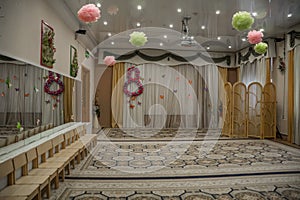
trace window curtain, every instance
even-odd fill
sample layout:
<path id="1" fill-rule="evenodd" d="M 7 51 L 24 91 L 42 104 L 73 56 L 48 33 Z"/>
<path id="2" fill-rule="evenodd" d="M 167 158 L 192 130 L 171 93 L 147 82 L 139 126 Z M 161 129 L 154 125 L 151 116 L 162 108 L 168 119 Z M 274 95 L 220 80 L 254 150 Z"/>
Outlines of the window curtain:
<path id="1" fill-rule="evenodd" d="M 252 82 L 260 82 L 263 86 L 266 82 L 267 76 L 267 69 L 266 62 L 265 58 L 261 58 L 253 61 L 252 63 L 248 62 L 244 64 L 241 65 L 240 70 L 240 81 L 248 85 Z"/>
<path id="2" fill-rule="evenodd" d="M 219 112 L 220 122 L 219 120 L 220 125 L 223 124 L 225 117 L 226 112 L 225 114 L 223 107 L 224 109 L 225 101 L 225 95 L 224 84 L 228 82 L 227 77 L 227 68 L 218 67 L 219 77 L 218 81 L 219 85 L 218 88 L 219 86 Z"/>
<path id="3" fill-rule="evenodd" d="M 293 72 L 294 80 L 294 143 L 298 145 L 300 145 L 300 103 L 300 79 L 299 81 L 300 73 L 300 47 L 299 45 L 295 47 L 294 52 L 294 74 Z"/>
<path id="4" fill-rule="evenodd" d="M 117 63 L 113 66 L 112 89 L 112 96 L 111 101 L 112 111 L 112 115 L 111 124 L 113 128 L 117 127 L 122 128 L 123 126 L 123 107 L 124 101 L 123 103 L 124 98 L 124 94 L 123 89 L 124 81 L 125 75 L 124 77 L 125 69 L 125 63 Z"/>
<path id="5" fill-rule="evenodd" d="M 0 125 L 11 125 L 15 126 L 19 121 L 24 128 L 30 128 L 36 126 L 37 120 L 41 120 L 42 115 L 41 102 L 43 87 L 42 81 L 42 69 L 31 66 L 30 65 L 14 63 L 5 63 L 0 65 L 0 77 L 1 81 L 0 86 L 1 99 L 0 108 Z"/>
<path id="6" fill-rule="evenodd" d="M 74 120 L 74 116 L 72 106 L 73 108 L 73 98 L 74 80 L 72 79 L 67 77 L 63 77 L 64 87 L 63 100 L 64 100 L 63 104 L 64 103 L 63 111 L 64 117 L 64 123 L 73 122 Z"/>
<path id="7" fill-rule="evenodd" d="M 219 84 L 214 84 L 219 82 L 219 74 L 216 65 L 194 66 L 185 64 L 172 67 L 149 63 L 136 66 L 140 72 L 140 79 L 144 86 L 144 93 L 135 98 L 124 96 L 123 119 L 123 127 L 130 128 L 144 127 L 149 128 L 218 128 L 222 126 L 218 123 L 220 114 L 219 109 L 220 102 L 219 97 Z M 128 86 L 129 91 L 135 91 L 137 86 L 133 83 Z M 125 67 L 125 74 L 132 64 L 126 62 Z M 127 81 L 126 76 L 124 81 Z"/>
<path id="8" fill-rule="evenodd" d="M 288 140 L 289 142 L 293 142 L 294 138 L 294 49 L 288 52 Z M 296 111 L 299 112 L 299 111 L 300 110 Z"/>

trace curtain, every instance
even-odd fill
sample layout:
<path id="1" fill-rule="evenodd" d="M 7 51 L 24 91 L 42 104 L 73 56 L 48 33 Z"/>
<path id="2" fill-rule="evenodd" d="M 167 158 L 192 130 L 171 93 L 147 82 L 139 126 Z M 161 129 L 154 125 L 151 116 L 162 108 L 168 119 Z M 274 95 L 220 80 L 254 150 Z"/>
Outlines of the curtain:
<path id="1" fill-rule="evenodd" d="M 41 119 L 42 112 L 41 107 L 41 93 L 43 85 L 41 79 L 42 81 L 42 69 L 29 65 L 24 64 L 12 63 L 5 63 L 0 65 L 0 81 L 1 79 L 0 88 L 1 98 L 0 109 L 0 125 L 11 125 L 15 126 L 19 121 L 24 128 L 36 126 L 37 121 Z"/>
<path id="2" fill-rule="evenodd" d="M 73 108 L 72 110 L 73 104 L 73 98 L 74 80 L 72 79 L 67 77 L 63 77 L 64 87 L 63 100 L 64 100 L 63 104 L 64 103 L 63 111 L 64 115 L 64 123 L 66 123 L 74 121 Z"/>
<path id="3" fill-rule="evenodd" d="M 297 143 L 295 144 L 300 145 L 300 103 L 300 79 L 299 81 L 300 73 L 300 47 L 299 45 L 295 47 L 294 52 L 294 74 L 293 72 L 294 78 L 294 143 Z"/>
<path id="4" fill-rule="evenodd" d="M 219 76 L 217 67 L 215 65 L 195 66 L 185 64 L 172 67 L 155 64 L 144 64 L 136 66 L 140 72 L 140 78 L 144 87 L 144 93 L 134 98 L 125 96 L 124 100 L 123 115 L 123 126 L 127 128 L 135 128 L 139 127 L 154 128 L 216 128 L 221 127 L 219 120 L 220 113 L 218 109 L 220 104 L 219 95 L 219 84 L 214 84 L 219 82 Z M 132 83 L 128 85 L 128 90 L 133 91 L 137 89 L 136 84 Z M 125 72 L 133 65 L 129 63 L 125 63 Z M 124 81 L 128 81 L 126 77 Z"/>
<path id="5" fill-rule="evenodd" d="M 224 84 L 228 82 L 227 77 L 227 68 L 218 67 L 219 77 L 218 84 L 219 82 L 219 106 L 218 110 L 219 110 L 220 119 L 219 123 L 222 124 L 223 124 L 225 117 L 226 112 L 225 114 L 223 107 L 224 109 L 225 101 L 225 95 Z"/>
<path id="6" fill-rule="evenodd" d="M 111 124 L 113 128 L 116 127 L 123 127 L 123 103 L 124 98 L 123 87 L 124 81 L 125 63 L 116 63 L 113 67 L 112 87 L 112 97 L 111 101 L 112 111 L 112 115 Z"/>
<path id="7" fill-rule="evenodd" d="M 289 142 L 293 142 L 294 138 L 294 98 L 294 49 L 288 52 L 288 140 Z M 299 111 L 300 110 L 296 111 L 299 112 Z M 299 78 L 298 76 L 297 78 Z"/>
<path id="8" fill-rule="evenodd" d="M 265 84 L 267 77 L 267 69 L 266 62 L 265 58 L 259 58 L 261 59 L 257 59 L 251 63 L 249 62 L 246 63 L 241 65 L 240 70 L 240 81 L 248 85 L 252 82 L 259 82 L 263 85 Z"/>

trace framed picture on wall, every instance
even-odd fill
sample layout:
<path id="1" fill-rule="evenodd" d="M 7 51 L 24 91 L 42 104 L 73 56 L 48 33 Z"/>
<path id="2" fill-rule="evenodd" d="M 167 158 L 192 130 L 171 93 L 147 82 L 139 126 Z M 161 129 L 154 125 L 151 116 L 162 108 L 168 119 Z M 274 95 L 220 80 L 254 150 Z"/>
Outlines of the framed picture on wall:
<path id="1" fill-rule="evenodd" d="M 77 49 L 71 45 L 70 48 L 70 75 L 73 77 L 77 77 L 78 69 L 79 69 L 78 60 Z"/>
<path id="2" fill-rule="evenodd" d="M 53 64 L 55 63 L 54 55 L 56 51 L 56 49 L 54 46 L 54 38 L 55 32 L 54 34 L 54 29 L 45 22 L 42 19 L 41 24 L 41 40 L 40 59 L 40 65 L 50 68 L 53 68 Z"/>

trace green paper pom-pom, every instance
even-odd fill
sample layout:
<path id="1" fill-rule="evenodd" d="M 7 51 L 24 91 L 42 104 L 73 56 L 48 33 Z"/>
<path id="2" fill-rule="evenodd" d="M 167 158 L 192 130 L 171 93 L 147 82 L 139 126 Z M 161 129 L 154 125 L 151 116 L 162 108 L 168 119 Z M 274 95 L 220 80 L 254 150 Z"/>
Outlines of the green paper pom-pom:
<path id="1" fill-rule="evenodd" d="M 138 32 L 134 31 L 134 32 L 130 34 L 130 38 L 129 42 L 134 46 L 139 47 L 144 46 L 147 41 L 147 36 L 146 38 L 145 33 L 141 32 Z"/>
<path id="2" fill-rule="evenodd" d="M 240 12 L 235 13 L 232 18 L 232 24 L 233 28 L 234 28 L 239 31 L 242 31 L 250 29 L 253 23 L 254 23 L 254 19 L 249 12 L 244 11 L 240 11 Z"/>
<path id="3" fill-rule="evenodd" d="M 268 49 L 268 45 L 266 43 L 262 42 L 261 42 L 257 44 L 256 44 L 254 48 L 255 52 L 259 54 L 263 54 L 266 53 L 267 49 Z"/>

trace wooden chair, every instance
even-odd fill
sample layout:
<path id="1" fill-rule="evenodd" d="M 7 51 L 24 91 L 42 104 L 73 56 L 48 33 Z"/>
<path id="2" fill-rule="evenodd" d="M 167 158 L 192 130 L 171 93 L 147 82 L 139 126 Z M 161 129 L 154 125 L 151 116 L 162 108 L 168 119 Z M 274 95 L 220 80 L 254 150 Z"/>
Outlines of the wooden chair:
<path id="1" fill-rule="evenodd" d="M 0 177 L 8 177 L 8 180 L 7 185 L 4 189 L 0 191 L 0 199 L 32 199 L 36 197 L 41 200 L 40 192 L 40 188 L 39 184 L 19 185 L 12 185 L 16 182 L 14 176 L 15 174 L 12 160 L 8 160 L 0 164 Z"/>
<path id="2" fill-rule="evenodd" d="M 40 145 L 36 148 L 38 157 L 42 156 L 41 157 L 41 163 L 38 163 L 38 168 L 45 169 L 56 169 L 58 170 L 58 174 L 61 176 L 62 180 L 63 182 L 65 178 L 65 168 L 67 164 L 65 161 L 61 161 L 57 160 L 54 162 L 46 162 L 47 160 L 47 152 L 49 155 L 49 157 L 53 157 L 53 150 L 52 143 L 50 140 Z"/>
<path id="3" fill-rule="evenodd" d="M 59 181 L 58 170 L 53 168 L 54 169 L 42 169 L 38 168 L 38 158 L 37 153 L 35 148 L 32 149 L 26 152 L 27 163 L 32 163 L 33 170 L 28 170 L 28 175 L 31 176 L 43 176 L 41 175 L 49 176 L 49 179 L 50 187 L 52 182 L 56 183 L 55 184 L 55 188 L 56 190 L 59 186 Z"/>
<path id="4" fill-rule="evenodd" d="M 45 175 L 35 176 L 28 175 L 28 165 L 26 155 L 27 154 L 23 153 L 13 158 L 14 170 L 15 171 L 21 168 L 22 170 L 22 176 L 18 179 L 17 179 L 15 174 L 14 176 L 16 185 L 24 185 L 38 184 L 40 187 L 40 194 L 42 195 L 44 190 L 45 192 L 46 190 L 47 198 L 51 197 L 50 196 L 50 179 L 49 175 Z"/>

